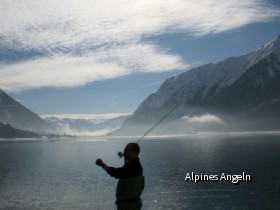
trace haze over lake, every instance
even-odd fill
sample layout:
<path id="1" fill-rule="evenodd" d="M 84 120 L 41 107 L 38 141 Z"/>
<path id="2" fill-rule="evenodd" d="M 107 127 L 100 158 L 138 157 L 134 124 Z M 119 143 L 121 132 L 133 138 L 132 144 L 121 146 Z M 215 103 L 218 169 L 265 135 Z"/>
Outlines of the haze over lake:
<path id="1" fill-rule="evenodd" d="M 148 137 L 140 143 L 141 148 L 140 159 L 142 163 L 146 180 L 146 186 L 142 197 L 143 201 L 143 210 L 164 209 L 246 209 L 280 209 L 279 195 L 280 191 L 280 169 L 279 165 L 280 153 L 280 136 L 271 134 L 259 135 L 199 135 L 176 137 L 152 138 Z M 117 180 L 107 175 L 105 171 L 95 165 L 95 160 L 100 157 L 108 164 L 114 166 L 121 166 L 124 160 L 117 158 L 117 153 L 123 150 L 127 142 L 136 140 L 127 138 L 123 140 L 116 139 L 74 139 L 67 141 L 0 141 L 0 209 L 84 209 L 103 210 L 114 209 L 115 191 Z M 221 174 L 238 175 L 244 172 L 252 177 L 252 182 L 241 182 L 237 185 L 227 181 L 219 182 L 199 182 L 185 181 L 186 174 L 192 172 L 199 175 L 203 174 L 214 175 Z"/>

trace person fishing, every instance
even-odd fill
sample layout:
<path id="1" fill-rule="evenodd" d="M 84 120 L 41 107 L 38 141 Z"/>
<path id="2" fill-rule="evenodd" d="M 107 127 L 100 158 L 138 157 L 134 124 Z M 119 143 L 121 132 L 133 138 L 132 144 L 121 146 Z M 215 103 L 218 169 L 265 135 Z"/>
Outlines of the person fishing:
<path id="1" fill-rule="evenodd" d="M 96 160 L 96 165 L 101 167 L 111 176 L 119 179 L 116 190 L 116 200 L 115 204 L 117 205 L 117 210 L 140 210 L 142 207 L 142 202 L 141 195 L 144 189 L 145 181 L 144 183 L 143 169 L 139 159 L 140 147 L 138 143 L 128 143 L 125 148 L 123 153 L 119 153 L 120 157 L 124 156 L 124 164 L 121 168 L 110 167 L 106 164 L 100 158 Z"/>

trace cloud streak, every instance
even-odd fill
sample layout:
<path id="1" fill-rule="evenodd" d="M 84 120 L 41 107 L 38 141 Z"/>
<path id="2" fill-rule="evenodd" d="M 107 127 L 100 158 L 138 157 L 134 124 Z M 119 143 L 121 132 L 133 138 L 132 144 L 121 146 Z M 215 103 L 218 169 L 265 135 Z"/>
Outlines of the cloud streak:
<path id="1" fill-rule="evenodd" d="M 120 98 L 128 94 L 136 92 L 139 90 L 147 88 L 153 86 L 158 85 L 163 83 L 165 81 L 161 80 L 163 81 L 160 81 L 149 84 L 139 87 L 131 89 L 125 92 L 118 95 L 114 96 L 114 98 Z"/>
<path id="2" fill-rule="evenodd" d="M 214 115 L 206 114 L 205 115 L 189 117 L 190 116 L 183 116 L 182 119 L 183 120 L 189 123 L 200 124 L 210 123 L 214 123 L 223 125 L 224 123 L 224 121 L 218 117 Z"/>
<path id="3" fill-rule="evenodd" d="M 49 117 L 49 118 L 53 117 L 61 119 L 78 119 L 85 120 L 100 121 L 109 120 L 115 118 L 117 118 L 123 116 L 128 116 L 132 114 L 130 113 L 108 113 L 104 114 L 57 114 L 45 115 L 41 115 L 42 118 L 46 118 Z"/>
<path id="4" fill-rule="evenodd" d="M 152 72 L 171 71 L 175 69 L 183 69 L 189 66 L 179 55 L 171 54 L 167 49 L 163 49 L 159 46 L 143 41 L 143 37 L 156 36 L 163 33 L 186 33 L 195 36 L 201 36 L 212 33 L 219 33 L 242 27 L 248 24 L 267 21 L 280 15 L 279 8 L 274 8 L 263 0 L 249 0 L 244 2 L 232 0 L 225 1 L 219 0 L 202 0 L 198 3 L 194 0 L 179 0 L 169 1 L 161 0 L 153 1 L 143 0 L 139 1 L 115 0 L 74 0 L 70 1 L 62 0 L 36 0 L 30 1 L 12 0 L 2 0 L 0 4 L 0 47 L 7 49 L 15 49 L 23 53 L 33 51 L 43 52 L 38 56 L 31 59 L 26 58 L 16 62 L 7 58 L 8 62 L 3 62 L 0 66 L 0 87 L 9 91 L 20 91 L 33 88 L 48 87 L 69 87 L 82 85 L 91 82 L 141 72 L 145 73 Z"/>

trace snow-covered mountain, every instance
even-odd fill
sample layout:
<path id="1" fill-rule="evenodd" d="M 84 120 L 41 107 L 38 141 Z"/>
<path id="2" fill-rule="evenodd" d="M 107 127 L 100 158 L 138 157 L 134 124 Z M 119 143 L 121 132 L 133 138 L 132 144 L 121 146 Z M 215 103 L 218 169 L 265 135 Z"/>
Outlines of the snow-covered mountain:
<path id="1" fill-rule="evenodd" d="M 39 117 L 39 116 L 22 105 L 5 93 L 4 91 L 0 90 L 0 122 L 4 124 L 9 124 L 15 128 L 42 133 L 46 133 L 51 131 L 53 130 L 51 126 L 45 121 Z"/>
<path id="2" fill-rule="evenodd" d="M 274 115 L 280 113 L 280 35 L 255 51 L 239 57 L 231 57 L 219 62 L 215 64 L 207 64 L 187 71 L 175 77 L 167 79 L 156 92 L 147 97 L 139 106 L 130 118 L 126 120 L 123 127 L 116 133 L 124 135 L 124 134 L 143 133 L 150 126 L 156 122 L 174 107 L 178 107 L 165 122 L 161 129 L 157 128 L 158 132 L 169 132 L 168 129 L 178 132 L 183 132 L 209 130 L 234 130 L 275 129 L 280 128 L 280 122 Z M 214 123 L 202 120 L 204 116 L 211 116 Z"/>

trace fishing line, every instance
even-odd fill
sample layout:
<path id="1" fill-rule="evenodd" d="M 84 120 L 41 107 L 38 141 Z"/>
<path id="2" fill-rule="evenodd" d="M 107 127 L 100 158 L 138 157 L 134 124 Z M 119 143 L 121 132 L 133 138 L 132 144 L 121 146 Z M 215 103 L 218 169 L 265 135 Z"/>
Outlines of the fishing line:
<path id="1" fill-rule="evenodd" d="M 138 143 L 147 135 L 155 128 L 164 120 L 175 110 L 179 107 L 179 104 L 178 104 L 175 106 L 165 115 L 156 123 L 141 137 L 135 142 Z M 123 157 L 123 153 L 122 152 L 118 152 L 117 156 L 118 155 L 121 159 Z"/>
<path id="2" fill-rule="evenodd" d="M 176 109 L 177 109 L 179 105 L 177 105 L 174 107 L 164 116 L 152 127 L 150 128 L 152 129 L 150 129 L 140 138 L 135 142 L 138 143 L 148 134 L 156 127 L 165 119 Z"/>

